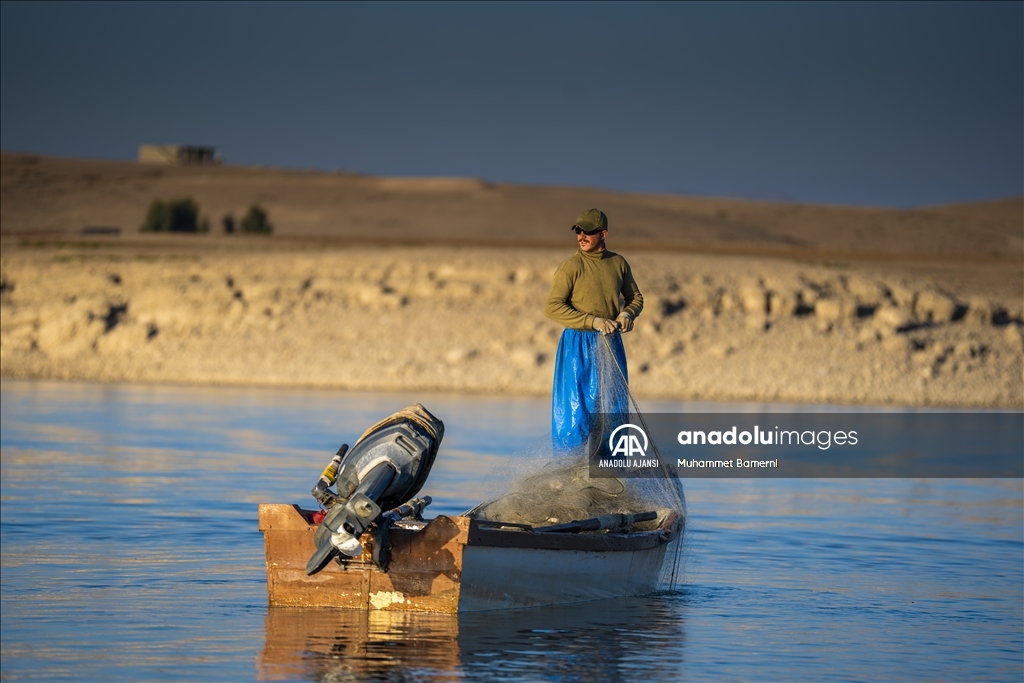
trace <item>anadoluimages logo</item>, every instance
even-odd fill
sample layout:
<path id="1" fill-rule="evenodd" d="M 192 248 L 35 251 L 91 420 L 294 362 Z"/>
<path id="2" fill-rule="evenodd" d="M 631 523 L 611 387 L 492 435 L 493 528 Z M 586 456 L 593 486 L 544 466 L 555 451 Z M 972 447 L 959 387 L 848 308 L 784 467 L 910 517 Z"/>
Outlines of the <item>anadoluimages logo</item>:
<path id="1" fill-rule="evenodd" d="M 646 456 L 646 451 L 649 444 L 647 435 L 639 426 L 628 423 L 620 426 L 613 430 L 609 438 L 608 445 L 613 458 L 617 456 L 642 458 Z M 642 437 L 642 446 L 639 438 Z"/>

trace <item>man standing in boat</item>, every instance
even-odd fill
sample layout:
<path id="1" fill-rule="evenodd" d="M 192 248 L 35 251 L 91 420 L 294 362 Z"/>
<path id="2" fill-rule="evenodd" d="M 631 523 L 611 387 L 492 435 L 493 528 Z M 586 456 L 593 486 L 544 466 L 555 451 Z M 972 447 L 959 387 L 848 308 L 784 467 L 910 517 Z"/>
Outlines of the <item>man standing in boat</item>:
<path id="1" fill-rule="evenodd" d="M 608 219 L 603 212 L 595 208 L 582 212 L 572 227 L 580 249 L 556 269 L 544 315 L 567 328 L 562 333 L 556 355 L 552 399 L 552 437 L 555 448 L 562 451 L 576 449 L 587 441 L 590 415 L 601 411 L 620 412 L 625 406 L 601 406 L 602 391 L 599 360 L 601 355 L 600 345 L 606 342 L 621 373 L 620 382 L 628 379 L 626 360 L 621 334 L 630 331 L 643 306 L 643 299 L 629 265 L 623 257 L 607 249 Z"/>

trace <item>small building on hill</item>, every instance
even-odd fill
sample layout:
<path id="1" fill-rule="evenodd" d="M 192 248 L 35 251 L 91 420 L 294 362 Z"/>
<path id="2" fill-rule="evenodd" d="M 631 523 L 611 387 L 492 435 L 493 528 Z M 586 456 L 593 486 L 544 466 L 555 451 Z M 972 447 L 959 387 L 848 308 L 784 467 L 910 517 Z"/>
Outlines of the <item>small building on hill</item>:
<path id="1" fill-rule="evenodd" d="M 161 145 L 143 144 L 139 146 L 138 159 L 140 163 L 166 164 L 173 165 L 192 165 L 221 164 L 221 158 L 217 147 L 190 145 Z"/>

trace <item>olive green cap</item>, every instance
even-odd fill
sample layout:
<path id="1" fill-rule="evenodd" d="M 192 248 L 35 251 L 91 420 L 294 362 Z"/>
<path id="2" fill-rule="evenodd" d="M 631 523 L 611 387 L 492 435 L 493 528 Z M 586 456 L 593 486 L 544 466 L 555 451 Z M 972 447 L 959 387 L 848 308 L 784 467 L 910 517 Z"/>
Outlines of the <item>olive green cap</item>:
<path id="1" fill-rule="evenodd" d="M 592 208 L 582 212 L 573 225 L 571 229 L 578 227 L 587 232 L 591 232 L 597 230 L 608 230 L 608 224 L 607 217 L 600 209 Z"/>

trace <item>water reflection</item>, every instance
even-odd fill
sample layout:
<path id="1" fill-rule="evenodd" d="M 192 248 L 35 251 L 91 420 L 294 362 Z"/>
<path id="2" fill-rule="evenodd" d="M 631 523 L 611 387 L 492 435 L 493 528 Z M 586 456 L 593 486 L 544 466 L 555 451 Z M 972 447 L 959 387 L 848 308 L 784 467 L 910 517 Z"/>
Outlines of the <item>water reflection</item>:
<path id="1" fill-rule="evenodd" d="M 350 680 L 451 680 L 459 672 L 460 661 L 458 617 L 451 615 L 349 610 L 326 608 L 270 607 L 267 612 L 265 645 L 257 659 L 258 679 L 268 681 L 293 680 L 331 681 Z"/>
<path id="2" fill-rule="evenodd" d="M 540 671 L 547 680 L 619 681 L 626 670 L 629 679 L 666 680 L 679 677 L 684 637 L 683 621 L 669 603 L 657 598 L 608 600 L 578 605 L 455 615 L 346 610 L 327 608 L 269 608 L 265 623 L 266 641 L 257 661 L 257 678 L 268 681 L 293 680 L 330 681 L 365 680 L 399 681 L 412 680 L 536 680 Z"/>

